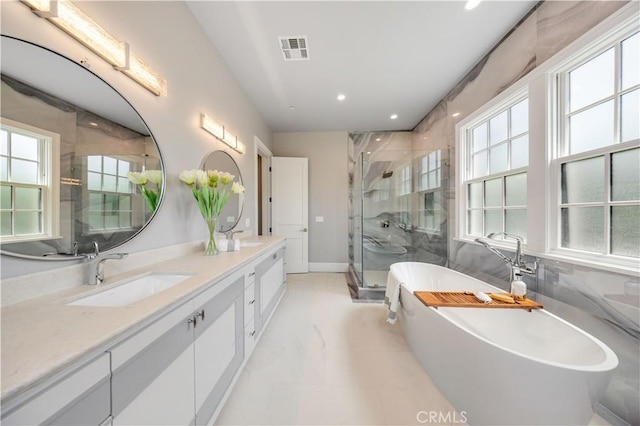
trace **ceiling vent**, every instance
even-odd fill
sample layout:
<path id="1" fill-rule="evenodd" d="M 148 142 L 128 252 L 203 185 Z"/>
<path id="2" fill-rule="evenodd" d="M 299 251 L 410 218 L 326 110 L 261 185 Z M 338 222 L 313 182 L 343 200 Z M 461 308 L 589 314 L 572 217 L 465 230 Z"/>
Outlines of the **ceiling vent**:
<path id="1" fill-rule="evenodd" d="M 285 61 L 293 61 L 308 60 L 310 59 L 309 54 L 308 42 L 306 36 L 294 36 L 290 37 L 278 37 L 280 45 Z"/>

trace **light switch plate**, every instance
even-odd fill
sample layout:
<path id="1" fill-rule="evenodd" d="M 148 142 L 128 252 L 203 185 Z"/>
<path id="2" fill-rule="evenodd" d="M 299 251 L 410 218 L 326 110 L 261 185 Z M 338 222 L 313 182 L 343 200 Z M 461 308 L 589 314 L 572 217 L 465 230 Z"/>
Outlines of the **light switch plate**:
<path id="1" fill-rule="evenodd" d="M 251 222 L 250 218 L 246 218 L 245 221 L 245 227 L 248 228 L 251 226 Z"/>
<path id="2" fill-rule="evenodd" d="M 228 216 L 226 219 L 227 223 L 234 223 L 235 221 L 235 217 L 231 216 Z"/>
<path id="3" fill-rule="evenodd" d="M 318 223 L 324 222 L 324 217 L 322 216 L 316 216 L 315 218 L 315 222 Z"/>

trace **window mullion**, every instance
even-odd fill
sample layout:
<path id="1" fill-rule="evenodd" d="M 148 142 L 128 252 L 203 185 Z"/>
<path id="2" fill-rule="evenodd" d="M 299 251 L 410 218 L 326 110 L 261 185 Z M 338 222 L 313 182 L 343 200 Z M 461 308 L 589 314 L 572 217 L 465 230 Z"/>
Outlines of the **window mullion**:
<path id="1" fill-rule="evenodd" d="M 569 72 L 564 72 L 559 75 L 559 83 L 558 98 L 559 110 L 562 116 L 559 122 L 558 137 L 559 143 L 555 154 L 560 158 L 566 156 L 569 151 L 568 147 L 570 138 L 569 114 L 567 113 L 569 105 Z"/>
<path id="2" fill-rule="evenodd" d="M 620 42 L 615 45 L 614 56 L 615 59 L 614 64 L 614 94 L 615 98 L 614 105 L 614 118 L 613 116 L 614 124 L 613 128 L 614 130 L 614 144 L 617 144 L 621 142 L 621 105 L 622 99 L 620 93 L 622 85 L 622 47 Z"/>
<path id="3" fill-rule="evenodd" d="M 603 181 L 604 179 L 604 222 L 605 254 L 611 254 L 611 205 L 610 201 L 611 199 L 611 153 L 605 154 L 605 167 Z"/>

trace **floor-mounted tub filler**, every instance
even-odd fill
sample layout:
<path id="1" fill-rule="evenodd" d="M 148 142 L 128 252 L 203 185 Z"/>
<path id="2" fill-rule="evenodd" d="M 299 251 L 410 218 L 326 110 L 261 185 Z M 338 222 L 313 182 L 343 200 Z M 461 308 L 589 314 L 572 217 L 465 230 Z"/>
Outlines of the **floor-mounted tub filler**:
<path id="1" fill-rule="evenodd" d="M 599 399 L 604 392 L 618 361 L 617 356 L 608 346 L 579 328 L 543 309 L 528 311 L 519 309 L 447 308 L 427 307 L 414 295 L 414 291 L 464 291 L 501 292 L 502 290 L 474 278 L 440 266 L 414 262 L 402 262 L 391 265 L 386 292 L 393 308 L 397 307 L 397 315 L 405 336 L 414 354 L 433 381 L 458 411 L 463 412 L 469 424 L 550 425 L 588 424 Z M 399 304 L 393 303 L 394 291 Z"/>

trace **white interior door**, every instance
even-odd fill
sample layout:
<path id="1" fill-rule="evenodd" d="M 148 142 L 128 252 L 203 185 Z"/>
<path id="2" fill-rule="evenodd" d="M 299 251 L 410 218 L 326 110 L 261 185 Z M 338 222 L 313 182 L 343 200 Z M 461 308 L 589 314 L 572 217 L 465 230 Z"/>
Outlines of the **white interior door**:
<path id="1" fill-rule="evenodd" d="M 286 273 L 308 273 L 308 158 L 272 157 L 271 165 L 272 171 L 272 214 L 273 234 L 283 236 L 287 238 L 286 263 Z"/>

